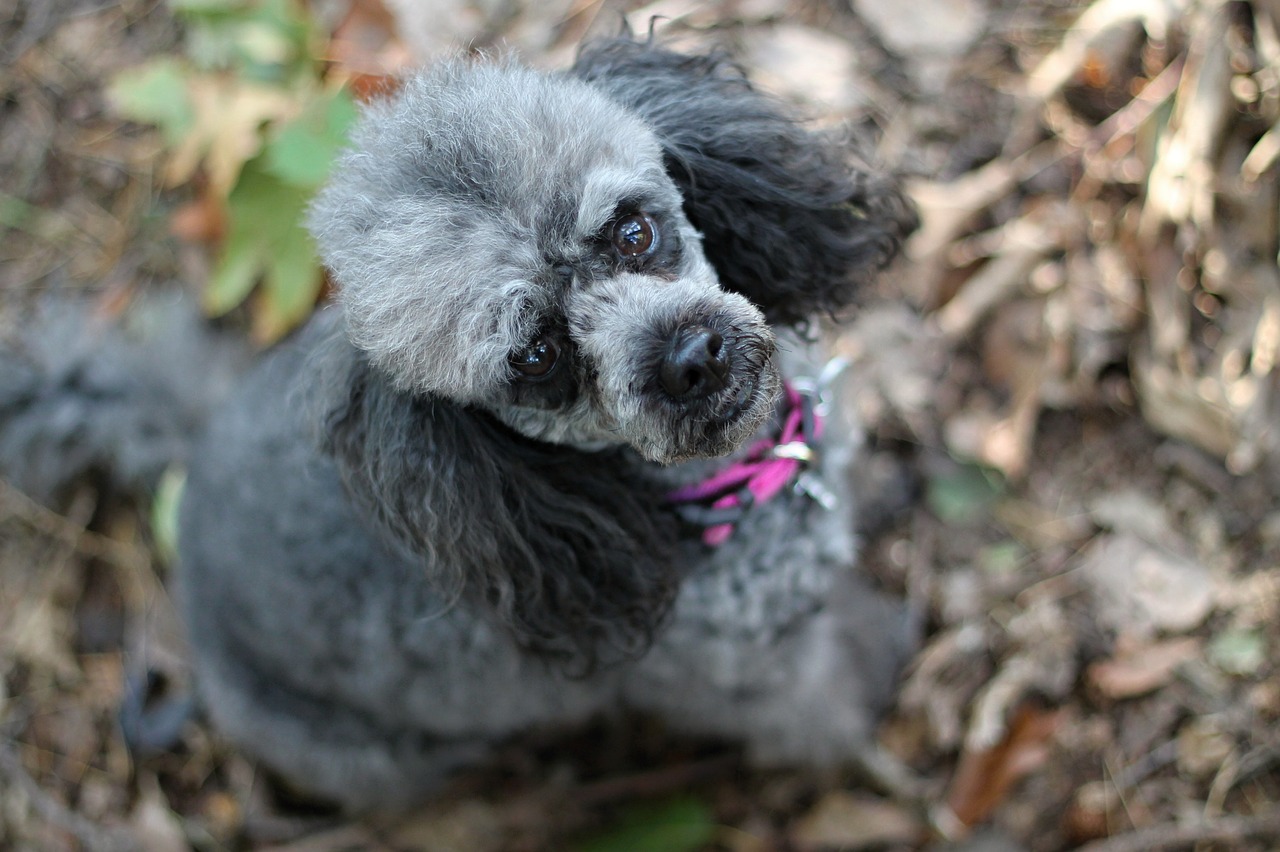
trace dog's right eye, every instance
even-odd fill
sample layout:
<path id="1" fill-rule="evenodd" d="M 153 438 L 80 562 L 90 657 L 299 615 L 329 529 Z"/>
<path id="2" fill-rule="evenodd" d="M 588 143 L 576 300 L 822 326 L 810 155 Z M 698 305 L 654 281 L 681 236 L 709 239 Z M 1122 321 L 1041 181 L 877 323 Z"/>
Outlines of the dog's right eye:
<path id="1" fill-rule="evenodd" d="M 556 366 L 559 355 L 558 346 L 549 338 L 545 336 L 539 338 L 525 350 L 510 356 L 509 361 L 518 374 L 517 378 L 527 380 L 539 380 L 548 377 Z"/>

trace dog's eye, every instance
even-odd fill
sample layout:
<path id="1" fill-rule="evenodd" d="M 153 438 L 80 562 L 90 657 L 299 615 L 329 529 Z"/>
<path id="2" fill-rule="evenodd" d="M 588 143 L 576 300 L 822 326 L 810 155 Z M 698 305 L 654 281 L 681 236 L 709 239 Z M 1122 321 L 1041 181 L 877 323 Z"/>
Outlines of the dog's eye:
<path id="1" fill-rule="evenodd" d="M 656 223 L 648 214 L 637 213 L 624 216 L 614 223 L 612 239 L 614 246 L 619 253 L 627 257 L 638 257 L 646 255 L 653 251 L 657 243 Z"/>
<path id="2" fill-rule="evenodd" d="M 559 355 L 558 346 L 549 338 L 544 336 L 539 338 L 526 349 L 521 352 L 513 354 L 509 359 L 512 366 L 519 374 L 516 378 L 535 380 L 549 376 L 556 366 Z"/>

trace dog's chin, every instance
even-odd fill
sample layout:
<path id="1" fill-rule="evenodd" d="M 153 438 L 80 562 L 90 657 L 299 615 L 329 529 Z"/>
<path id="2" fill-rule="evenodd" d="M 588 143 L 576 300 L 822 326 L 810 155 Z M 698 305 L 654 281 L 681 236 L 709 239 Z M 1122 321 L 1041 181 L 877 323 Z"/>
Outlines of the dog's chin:
<path id="1" fill-rule="evenodd" d="M 639 449 L 649 460 L 665 464 L 725 456 L 735 452 L 754 436 L 775 410 L 781 387 L 781 377 L 774 365 L 770 363 L 758 373 L 745 379 L 728 395 L 719 409 L 713 411 L 699 423 L 681 423 L 671 442 L 658 442 Z"/>

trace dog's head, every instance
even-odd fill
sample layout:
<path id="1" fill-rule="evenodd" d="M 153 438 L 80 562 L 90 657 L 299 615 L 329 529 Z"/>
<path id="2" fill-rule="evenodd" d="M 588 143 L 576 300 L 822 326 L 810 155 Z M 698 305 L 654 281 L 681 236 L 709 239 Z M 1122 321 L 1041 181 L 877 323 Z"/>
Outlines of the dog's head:
<path id="1" fill-rule="evenodd" d="M 858 285 L 891 257 L 915 219 L 893 183 L 877 178 L 835 140 L 806 131 L 722 58 L 685 56 L 621 38 L 585 51 L 568 74 L 544 75 L 506 63 L 446 62 L 410 80 L 393 96 L 367 108 L 348 151 L 312 209 L 311 228 L 339 287 L 349 343 L 333 339 L 335 371 L 319 385 L 325 409 L 323 440 L 363 515 L 391 540 L 422 556 L 435 583 L 489 607 L 529 649 L 591 662 L 606 648 L 644 649 L 675 597 L 681 569 L 671 550 L 680 537 L 661 482 L 625 448 L 659 463 L 729 453 L 746 441 L 770 412 L 780 383 L 771 324 L 792 324 L 849 302 Z"/>
<path id="2" fill-rule="evenodd" d="M 407 81 L 397 94 L 367 109 L 349 151 L 313 208 L 312 225 L 324 258 L 338 281 L 351 340 L 403 390 L 484 409 L 528 437 L 588 449 L 626 443 L 654 462 L 728 453 L 750 436 L 770 411 L 779 386 L 766 312 L 786 322 L 844 302 L 860 267 L 879 265 L 894 251 L 902 229 L 887 216 L 870 218 L 865 175 L 829 142 L 796 126 L 721 59 L 687 57 L 621 39 L 584 54 L 571 75 L 544 75 L 507 63 L 447 62 Z"/>
<path id="3" fill-rule="evenodd" d="M 592 86 L 573 78 L 545 76 L 510 64 L 471 64 L 447 63 L 409 81 L 396 96 L 368 110 L 349 154 L 314 210 L 317 239 L 339 283 L 351 340 L 402 389 L 486 409 L 526 436 L 587 449 L 625 443 L 655 462 L 721 454 L 740 444 L 768 413 L 780 382 L 772 360 L 774 340 L 761 312 L 743 296 L 723 290 L 684 211 L 682 196 L 664 167 L 663 148 L 648 124 Z"/>

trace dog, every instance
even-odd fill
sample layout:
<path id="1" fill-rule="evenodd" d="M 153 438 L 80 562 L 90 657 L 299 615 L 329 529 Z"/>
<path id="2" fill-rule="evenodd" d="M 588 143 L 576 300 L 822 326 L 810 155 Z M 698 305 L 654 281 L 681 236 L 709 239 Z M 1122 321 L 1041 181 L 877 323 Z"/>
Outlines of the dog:
<path id="1" fill-rule="evenodd" d="M 858 572 L 851 479 L 859 438 L 839 397 L 840 380 L 812 339 L 813 317 L 839 312 L 897 253 L 917 218 L 895 181 L 869 167 L 840 136 L 810 131 L 723 55 L 686 55 L 626 36 L 587 45 L 568 71 L 543 74 L 506 59 L 442 61 L 363 109 L 350 146 L 309 212 L 309 227 L 338 291 L 335 305 L 236 379 L 217 404 L 152 405 L 156 423 L 94 415 L 103 398 L 138 400 L 139 392 L 88 394 L 83 361 L 65 353 L 56 369 L 32 356 L 0 386 L 0 458 L 15 481 L 50 493 L 77 468 L 118 464 L 125 438 L 164 437 L 136 477 L 155 477 L 160 458 L 183 461 L 188 471 L 179 517 L 177 595 L 189 631 L 201 704 L 218 730 L 299 788 L 355 810 L 409 806 L 522 730 L 569 725 L 625 707 L 659 715 L 675 730 L 741 740 L 761 764 L 859 761 L 908 647 L 901 607 L 875 593 Z M 40 413 L 57 409 L 72 426 L 52 440 Z M 146 381 L 113 373 L 100 381 L 135 386 Z M 91 443 L 70 462 L 59 451 Z"/>

